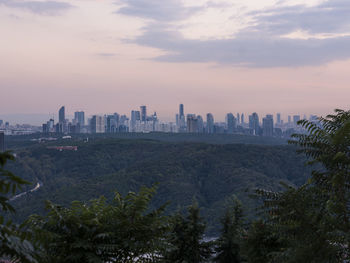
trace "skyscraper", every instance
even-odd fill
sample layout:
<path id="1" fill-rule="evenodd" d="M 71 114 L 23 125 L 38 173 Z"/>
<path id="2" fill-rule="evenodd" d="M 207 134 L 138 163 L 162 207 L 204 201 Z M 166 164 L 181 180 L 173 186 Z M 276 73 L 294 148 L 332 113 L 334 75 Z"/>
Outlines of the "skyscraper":
<path id="1" fill-rule="evenodd" d="M 65 106 L 62 106 L 59 110 L 59 123 L 64 123 L 65 121 Z"/>
<path id="2" fill-rule="evenodd" d="M 104 117 L 95 115 L 91 118 L 90 125 L 90 129 L 91 133 L 104 133 L 105 131 Z"/>
<path id="3" fill-rule="evenodd" d="M 117 130 L 117 124 L 116 117 L 113 113 L 113 115 L 107 115 L 106 120 L 106 132 L 109 133 L 115 133 Z"/>
<path id="4" fill-rule="evenodd" d="M 197 133 L 198 131 L 198 122 L 197 118 L 195 114 L 188 114 L 187 117 L 187 132 L 192 133 Z"/>
<path id="5" fill-rule="evenodd" d="M 274 126 L 273 121 L 273 116 L 271 115 L 266 115 L 265 119 L 264 117 L 263 120 L 263 136 L 267 136 L 272 137 L 273 135 Z"/>
<path id="6" fill-rule="evenodd" d="M 232 134 L 236 128 L 237 124 L 236 119 L 232 113 L 228 113 L 226 116 L 227 132 L 228 133 Z M 240 114 L 236 115 L 239 116 L 239 115 Z"/>
<path id="7" fill-rule="evenodd" d="M 184 116 L 184 106 L 185 105 L 181 104 L 179 106 L 179 114 L 180 118 L 182 116 Z"/>
<path id="8" fill-rule="evenodd" d="M 277 124 L 281 124 L 281 114 L 279 113 L 277 113 Z"/>
<path id="9" fill-rule="evenodd" d="M 146 106 L 140 106 L 141 116 L 141 120 L 142 122 L 146 122 L 147 118 L 147 111 Z"/>
<path id="10" fill-rule="evenodd" d="M 74 118 L 76 122 L 77 123 L 81 126 L 79 127 L 83 127 L 85 124 L 85 113 L 82 111 L 78 111 L 76 112 L 75 112 L 74 116 L 75 116 Z"/>
<path id="11" fill-rule="evenodd" d="M 241 124 L 244 124 L 245 120 L 244 118 L 244 114 L 242 112 L 241 117 Z"/>
<path id="12" fill-rule="evenodd" d="M 59 121 L 58 125 L 59 129 L 58 131 L 59 133 L 63 133 L 67 131 L 66 127 L 65 112 L 65 106 L 62 106 L 59 110 Z"/>
<path id="13" fill-rule="evenodd" d="M 259 135 L 259 129 L 260 131 L 259 122 L 259 118 L 257 113 L 255 111 L 253 114 L 249 116 L 249 128 L 252 129 L 253 133 L 253 135 Z"/>
<path id="14" fill-rule="evenodd" d="M 207 122 L 206 126 L 207 124 L 206 129 L 207 133 L 214 133 L 214 118 L 212 114 L 210 113 L 208 113 L 207 116 Z"/>
<path id="15" fill-rule="evenodd" d="M 131 113 L 131 119 L 130 126 L 131 132 L 135 132 L 136 130 L 136 125 L 138 121 L 139 123 L 140 119 L 140 111 L 138 111 L 132 110 Z"/>
<path id="16" fill-rule="evenodd" d="M 178 126 L 178 131 L 181 132 L 185 132 L 186 130 L 186 122 L 184 112 L 184 105 L 182 104 L 179 105 L 179 109 Z"/>
<path id="17" fill-rule="evenodd" d="M 0 152 L 4 152 L 5 150 L 5 139 L 4 132 L 0 131 Z"/>
<path id="18" fill-rule="evenodd" d="M 236 120 L 237 124 L 240 124 L 240 115 L 238 112 L 236 115 Z"/>
<path id="19" fill-rule="evenodd" d="M 204 122 L 202 116 L 198 115 L 197 116 L 197 123 L 198 131 L 199 133 L 203 133 L 204 131 Z"/>
<path id="20" fill-rule="evenodd" d="M 293 123 L 296 127 L 297 126 L 297 122 L 300 121 L 300 115 L 294 115 L 293 118 Z"/>

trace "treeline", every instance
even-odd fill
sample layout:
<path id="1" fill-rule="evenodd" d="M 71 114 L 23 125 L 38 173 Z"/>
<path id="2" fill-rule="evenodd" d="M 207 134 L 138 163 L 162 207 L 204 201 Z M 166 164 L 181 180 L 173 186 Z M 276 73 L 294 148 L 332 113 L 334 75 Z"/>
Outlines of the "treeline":
<path id="1" fill-rule="evenodd" d="M 155 208 L 150 205 L 155 192 L 155 187 L 144 187 L 137 193 L 133 192 L 123 195 L 117 192 L 110 203 L 103 196 L 88 203 L 75 201 L 67 208 L 47 201 L 48 212 L 45 216 L 32 215 L 19 227 L 1 217 L 0 224 L 0 252 L 2 256 L 23 262 L 183 262 L 193 263 L 208 262 L 266 262 L 271 263 L 322 262 L 350 262 L 350 111 L 336 110 L 335 114 L 320 119 L 320 124 L 304 121 L 299 122 L 310 132 L 306 135 L 295 135 L 291 143 L 298 146 L 298 151 L 306 154 L 311 164 L 316 163 L 308 181 L 303 185 L 296 187 L 284 184 L 284 190 L 278 192 L 255 189 L 255 198 L 261 199 L 263 203 L 255 221 L 249 221 L 244 219 L 244 208 L 234 196 L 225 204 L 225 212 L 221 219 L 221 230 L 218 238 L 206 241 L 205 234 L 206 224 L 195 201 L 184 211 L 180 209 L 175 213 L 169 215 L 165 213 L 166 203 Z M 0 157 L 1 171 L 0 191 L 3 195 L 0 200 L 3 212 L 14 211 L 8 199 L 8 193 L 25 182 L 3 168 L 7 159 L 13 158 L 8 153 Z"/>

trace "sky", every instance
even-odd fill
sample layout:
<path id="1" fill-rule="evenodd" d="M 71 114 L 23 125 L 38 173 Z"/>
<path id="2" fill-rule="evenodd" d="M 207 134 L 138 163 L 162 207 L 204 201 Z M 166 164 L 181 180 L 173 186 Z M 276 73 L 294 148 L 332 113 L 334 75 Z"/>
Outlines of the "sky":
<path id="1" fill-rule="evenodd" d="M 140 105 L 147 105 L 150 113 L 156 111 L 161 120 L 173 121 L 179 103 L 185 104 L 185 113 L 194 113 L 204 115 L 209 112 L 213 113 L 217 120 L 223 120 L 228 112 L 242 112 L 249 114 L 256 111 L 261 115 L 280 112 L 285 120 L 287 115 L 300 114 L 327 115 L 337 108 L 348 109 L 350 98 L 350 0 L 133 0 L 63 0 L 47 1 L 25 0 L 0 0 L 0 116 L 18 116 L 24 114 L 44 118 L 57 113 L 60 106 L 65 104 L 68 114 L 72 115 L 76 110 L 83 110 L 88 114 L 103 114 L 115 112 L 129 114 L 132 109 L 138 109 Z"/>

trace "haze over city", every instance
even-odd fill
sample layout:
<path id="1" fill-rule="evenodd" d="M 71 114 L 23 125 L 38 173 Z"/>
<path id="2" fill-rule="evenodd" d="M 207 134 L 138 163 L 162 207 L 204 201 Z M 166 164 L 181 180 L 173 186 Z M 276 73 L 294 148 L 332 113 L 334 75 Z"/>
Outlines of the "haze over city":
<path id="1" fill-rule="evenodd" d="M 205 114 L 209 111 L 223 121 L 227 112 L 258 112 L 262 115 L 281 112 L 283 116 L 298 114 L 313 114 L 324 115 L 336 108 L 347 108 L 350 95 L 349 81 L 350 51 L 349 2 L 344 0 L 330 1 L 306 1 L 210 0 L 182 1 L 130 0 L 94 1 L 84 0 L 30 1 L 0 0 L 1 40 L 0 57 L 1 115 L 25 114 L 34 121 L 33 114 L 45 114 L 46 118 L 62 105 L 67 105 L 68 114 L 80 109 L 91 115 L 117 112 L 129 114 L 133 108 L 146 104 L 157 113 L 160 119 L 172 121 L 179 103 L 185 103 L 187 113 Z"/>

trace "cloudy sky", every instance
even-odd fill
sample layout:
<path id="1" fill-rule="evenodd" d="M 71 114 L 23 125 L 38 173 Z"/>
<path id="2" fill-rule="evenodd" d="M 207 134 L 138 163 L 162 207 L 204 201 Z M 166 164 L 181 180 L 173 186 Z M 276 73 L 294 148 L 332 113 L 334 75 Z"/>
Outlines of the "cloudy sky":
<path id="1" fill-rule="evenodd" d="M 180 102 L 184 103 L 186 113 L 204 114 L 211 111 L 218 120 L 222 120 L 227 112 L 243 112 L 247 114 L 256 111 L 261 114 L 281 112 L 285 116 L 289 114 L 328 114 L 335 108 L 349 109 L 350 90 L 350 0 L 134 0 L 57 0 L 53 1 L 19 0 L 0 0 L 0 115 L 17 113 L 56 113 L 60 105 L 65 105 L 69 113 L 84 109 L 88 114 L 117 112 L 127 113 L 145 103 L 151 112 L 155 110 L 162 120 L 172 120 Z"/>

